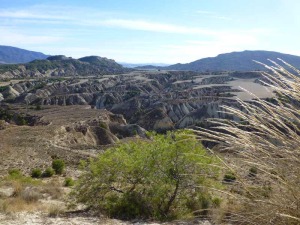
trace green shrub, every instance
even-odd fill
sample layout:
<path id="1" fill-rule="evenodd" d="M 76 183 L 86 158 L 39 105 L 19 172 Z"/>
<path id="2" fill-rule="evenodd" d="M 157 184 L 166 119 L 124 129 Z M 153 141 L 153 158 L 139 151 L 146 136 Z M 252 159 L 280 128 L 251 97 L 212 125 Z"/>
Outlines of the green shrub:
<path id="1" fill-rule="evenodd" d="M 223 180 L 223 181 L 228 182 L 234 182 L 236 179 L 235 173 L 234 175 L 232 172 L 229 172 L 225 174 Z"/>
<path id="2" fill-rule="evenodd" d="M 214 208 L 219 208 L 221 204 L 222 200 L 222 199 L 218 197 L 214 197 L 213 199 L 212 197 L 212 204 Z"/>
<path id="3" fill-rule="evenodd" d="M 12 177 L 19 178 L 17 177 L 22 177 L 22 171 L 21 173 L 20 169 L 12 168 L 14 169 L 10 169 L 8 172 L 9 176 Z"/>
<path id="4" fill-rule="evenodd" d="M 22 116 L 21 115 L 17 115 L 16 120 L 16 124 L 22 126 L 29 124 L 28 123 L 26 119 Z"/>
<path id="5" fill-rule="evenodd" d="M 249 170 L 249 176 L 251 177 L 255 177 L 256 176 L 258 171 L 257 167 L 251 167 Z"/>
<path id="6" fill-rule="evenodd" d="M 42 177 L 52 177 L 55 173 L 54 169 L 50 167 L 46 168 L 46 170 L 42 173 Z"/>
<path id="7" fill-rule="evenodd" d="M 35 106 L 35 110 L 41 110 L 42 108 L 40 104 L 38 104 Z"/>
<path id="8" fill-rule="evenodd" d="M 208 154 L 198 141 L 190 133 L 186 132 L 170 132 L 165 135 L 148 134 L 151 140 L 138 140 L 134 142 L 125 143 L 113 148 L 109 149 L 97 158 L 82 166 L 85 166 L 85 171 L 77 183 L 74 194 L 76 198 L 77 202 L 83 203 L 94 209 L 105 213 L 109 216 L 125 219 L 140 218 L 173 219 L 192 215 L 195 210 L 206 208 L 210 206 L 211 198 L 207 186 L 216 186 L 219 172 L 218 167 L 212 165 L 220 164 L 218 160 L 212 156 Z M 192 203 L 196 198 L 198 202 Z"/>
<path id="9" fill-rule="evenodd" d="M 108 125 L 104 122 L 100 121 L 99 124 L 100 127 L 104 129 L 108 129 Z"/>
<path id="10" fill-rule="evenodd" d="M 71 177 L 67 177 L 65 180 L 64 186 L 68 187 L 73 186 L 74 186 L 75 182 L 74 181 Z"/>
<path id="11" fill-rule="evenodd" d="M 64 160 L 60 159 L 55 159 L 54 161 L 53 159 L 52 166 L 53 170 L 54 168 L 55 173 L 60 175 L 61 174 L 62 174 L 65 168 L 65 164 Z"/>
<path id="12" fill-rule="evenodd" d="M 8 85 L 6 86 L 0 86 L 0 92 L 3 92 L 8 89 L 9 86 Z"/>
<path id="13" fill-rule="evenodd" d="M 32 170 L 31 173 L 31 177 L 34 178 L 40 178 L 42 174 L 42 171 L 38 168 L 36 168 Z"/>
<path id="14" fill-rule="evenodd" d="M 41 184 L 41 180 L 37 179 L 33 179 L 32 177 L 28 176 L 24 176 L 20 170 L 18 169 L 10 169 L 8 172 L 8 176 L 5 176 L 0 179 L 0 186 L 3 181 L 13 185 L 15 188 L 13 189 L 18 190 L 16 189 L 20 190 L 16 192 L 22 191 L 24 186 L 37 186 Z"/>

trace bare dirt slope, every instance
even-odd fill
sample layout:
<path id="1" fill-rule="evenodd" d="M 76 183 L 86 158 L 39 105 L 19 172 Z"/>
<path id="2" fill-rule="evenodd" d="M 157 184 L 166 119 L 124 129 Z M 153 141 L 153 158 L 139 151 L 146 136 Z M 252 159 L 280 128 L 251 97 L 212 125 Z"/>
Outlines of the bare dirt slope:
<path id="1" fill-rule="evenodd" d="M 113 114 L 105 110 L 96 110 L 91 109 L 87 106 L 78 106 L 46 106 L 41 110 L 28 109 L 24 106 L 12 106 L 14 112 L 27 112 L 27 115 L 36 116 L 39 118 L 36 126 L 19 126 L 11 124 L 4 129 L 0 131 L 0 150 L 2 159 L 0 162 L 0 175 L 6 174 L 9 169 L 18 168 L 27 174 L 33 168 L 37 167 L 42 168 L 48 167 L 51 163 L 53 158 L 62 158 L 67 161 L 70 166 L 76 167 L 79 160 L 82 159 L 95 156 L 96 153 L 114 144 L 121 139 L 127 136 L 133 136 L 142 130 L 139 126 L 128 126 L 125 120 L 122 116 Z M 114 133 L 110 130 L 110 126 L 114 128 Z"/>

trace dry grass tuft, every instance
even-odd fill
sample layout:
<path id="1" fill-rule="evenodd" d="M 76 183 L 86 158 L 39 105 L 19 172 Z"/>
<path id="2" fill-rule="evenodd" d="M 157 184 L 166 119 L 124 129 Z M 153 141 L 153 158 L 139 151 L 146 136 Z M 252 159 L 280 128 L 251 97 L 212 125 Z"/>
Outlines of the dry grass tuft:
<path id="1" fill-rule="evenodd" d="M 42 195 L 43 194 L 46 194 L 50 196 L 52 200 L 53 199 L 60 199 L 63 195 L 64 193 L 62 188 L 61 188 L 62 186 L 59 180 L 55 179 L 51 179 L 51 181 L 49 183 L 45 184 L 41 190 Z"/>
<path id="2" fill-rule="evenodd" d="M 24 201 L 28 203 L 32 203 L 36 202 L 40 199 L 42 198 L 42 197 L 38 190 L 33 188 L 29 188 L 29 187 L 25 189 L 24 189 L 21 194 L 20 196 Z"/>
<path id="3" fill-rule="evenodd" d="M 212 122 L 216 125 L 214 130 L 208 130 L 199 128 L 197 132 L 201 140 L 208 140 L 218 143 L 220 148 L 224 151 L 235 153 L 236 159 L 229 162 L 224 159 L 224 165 L 236 174 L 237 180 L 232 188 L 233 197 L 228 197 L 232 202 L 228 204 L 231 208 L 228 209 L 224 218 L 232 223 L 243 224 L 300 224 L 300 112 L 300 72 L 285 62 L 281 61 L 291 69 L 287 70 L 273 61 L 273 66 L 264 65 L 271 71 L 264 74 L 263 84 L 270 86 L 277 93 L 277 97 L 270 101 L 255 98 L 250 102 L 245 102 L 238 99 L 241 109 L 225 106 L 223 108 L 228 114 L 232 114 L 240 118 L 240 121 L 232 121 L 220 119 L 213 119 Z M 258 173 L 249 177 L 249 169 L 255 167 Z M 296 75 L 292 74 L 289 70 L 293 70 Z M 231 203 L 236 207 L 231 207 Z"/>
<path id="4" fill-rule="evenodd" d="M 6 213 L 14 213 L 24 211 L 29 212 L 33 212 L 39 210 L 39 206 L 38 202 L 28 202 L 23 199 L 19 197 L 15 198 L 10 198 L 6 199 L 1 202 L 0 203 L 0 208 L 1 212 Z"/>
<path id="5" fill-rule="evenodd" d="M 59 201 L 63 197 L 64 193 L 62 187 L 61 181 L 57 178 L 51 178 L 45 182 L 37 181 L 29 177 L 22 176 L 14 177 L 8 176 L 4 177 L 3 181 L 0 185 L 0 187 L 4 187 L 4 191 L 9 187 L 13 190 L 10 195 L 4 194 L 0 199 L 0 212 L 7 214 L 13 214 L 19 212 L 32 212 L 39 211 L 48 212 L 49 205 L 53 205 L 49 202 L 55 199 Z M 59 211 L 60 212 L 64 211 L 61 208 Z M 52 209 L 53 213 L 56 210 Z"/>
<path id="6" fill-rule="evenodd" d="M 57 205 L 51 205 L 48 209 L 48 216 L 51 217 L 56 217 L 65 212 L 64 211 L 64 210 L 61 206 Z"/>

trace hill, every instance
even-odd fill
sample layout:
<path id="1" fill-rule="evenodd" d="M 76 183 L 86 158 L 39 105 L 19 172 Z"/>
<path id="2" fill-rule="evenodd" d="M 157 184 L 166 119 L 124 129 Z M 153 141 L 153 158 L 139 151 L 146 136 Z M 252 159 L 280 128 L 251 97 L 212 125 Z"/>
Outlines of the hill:
<path id="1" fill-rule="evenodd" d="M 244 71 L 263 70 L 266 68 L 252 61 L 254 60 L 259 61 L 263 63 L 269 64 L 268 59 L 275 60 L 278 58 L 280 58 L 294 66 L 300 69 L 300 56 L 298 56 L 276 52 L 268 51 L 250 51 L 246 50 L 246 51 L 221 54 L 215 57 L 211 57 L 200 59 L 190 63 L 184 64 L 176 64 L 165 67 L 156 67 L 150 66 L 142 67 L 138 67 L 135 69 L 153 69 L 176 70 L 185 70 L 205 72 L 206 71 Z"/>
<path id="2" fill-rule="evenodd" d="M 130 69 L 125 68 L 113 60 L 101 57 L 95 56 L 90 56 L 78 59 L 75 59 L 61 55 L 56 56 L 51 56 L 44 60 L 35 60 L 31 62 L 24 64 L 20 64 L 0 65 L 0 78 L 4 79 L 9 78 L 37 77 L 62 76 L 91 76 L 109 74 L 118 74 L 130 71 Z"/>
<path id="3" fill-rule="evenodd" d="M 30 51 L 14 47 L 0 45 L 0 64 L 8 64 L 25 63 L 38 59 L 45 59 L 49 56 L 39 52 Z"/>

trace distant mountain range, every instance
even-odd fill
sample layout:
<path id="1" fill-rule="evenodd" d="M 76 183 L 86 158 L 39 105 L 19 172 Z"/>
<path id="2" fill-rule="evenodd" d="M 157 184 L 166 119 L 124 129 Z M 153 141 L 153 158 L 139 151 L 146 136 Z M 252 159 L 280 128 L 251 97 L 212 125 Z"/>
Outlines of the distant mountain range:
<path id="1" fill-rule="evenodd" d="M 95 73 L 104 72 L 114 73 L 114 71 L 125 71 L 122 66 L 129 68 L 152 70 L 154 69 L 173 70 L 198 71 L 202 72 L 211 71 L 242 71 L 265 70 L 263 66 L 256 63 L 253 60 L 268 64 L 271 64 L 267 59 L 275 60 L 279 57 L 294 66 L 300 69 L 300 56 L 293 55 L 270 51 L 263 51 L 259 50 L 255 51 L 248 51 L 236 52 L 221 54 L 215 57 L 210 57 L 197 60 L 196 61 L 184 64 L 178 63 L 179 64 L 169 65 L 160 63 L 156 63 L 151 65 L 127 63 L 117 63 L 113 60 L 95 56 L 84 57 L 77 60 L 63 56 L 52 56 L 55 58 L 52 58 L 45 54 L 8 46 L 0 46 L 0 64 L 14 64 L 27 63 L 34 60 L 42 60 L 30 63 L 24 67 L 35 67 L 45 73 L 44 69 L 62 69 L 65 65 L 66 62 L 73 67 L 78 70 Z M 90 67 L 83 63 L 87 63 L 93 67 Z M 4 70 L 1 66 L 0 73 Z M 9 69 L 13 68 L 16 66 L 8 67 Z M 49 58 L 45 62 L 43 60 Z M 67 70 L 71 70 L 67 66 Z"/>
<path id="2" fill-rule="evenodd" d="M 30 51 L 14 47 L 0 45 L 0 63 L 3 64 L 8 64 L 25 63 L 38 59 L 45 59 L 50 56 L 39 52 Z"/>
<path id="3" fill-rule="evenodd" d="M 256 63 L 252 60 L 255 60 L 263 63 L 270 64 L 268 59 L 275 60 L 278 58 L 280 58 L 292 65 L 300 69 L 300 57 L 298 56 L 276 52 L 268 51 L 243 51 L 241 52 L 236 52 L 221 54 L 215 57 L 211 57 L 200 59 L 190 63 L 184 64 L 180 64 L 180 63 L 172 65 L 166 67 L 148 66 L 136 67 L 136 69 L 153 69 L 176 70 L 185 70 L 205 72 L 206 71 L 245 71 L 262 70 L 266 70 L 263 66 Z"/>
<path id="4" fill-rule="evenodd" d="M 0 78 L 11 78 L 34 77 L 63 76 L 90 76 L 110 74 L 118 74 L 128 72 L 132 70 L 128 68 L 125 68 L 121 65 L 117 63 L 113 60 L 102 57 L 96 56 L 89 56 L 77 59 L 75 59 L 61 55 L 56 56 L 51 56 L 46 59 L 40 60 L 35 60 L 28 63 L 22 64 L 8 64 L 0 65 Z"/>

